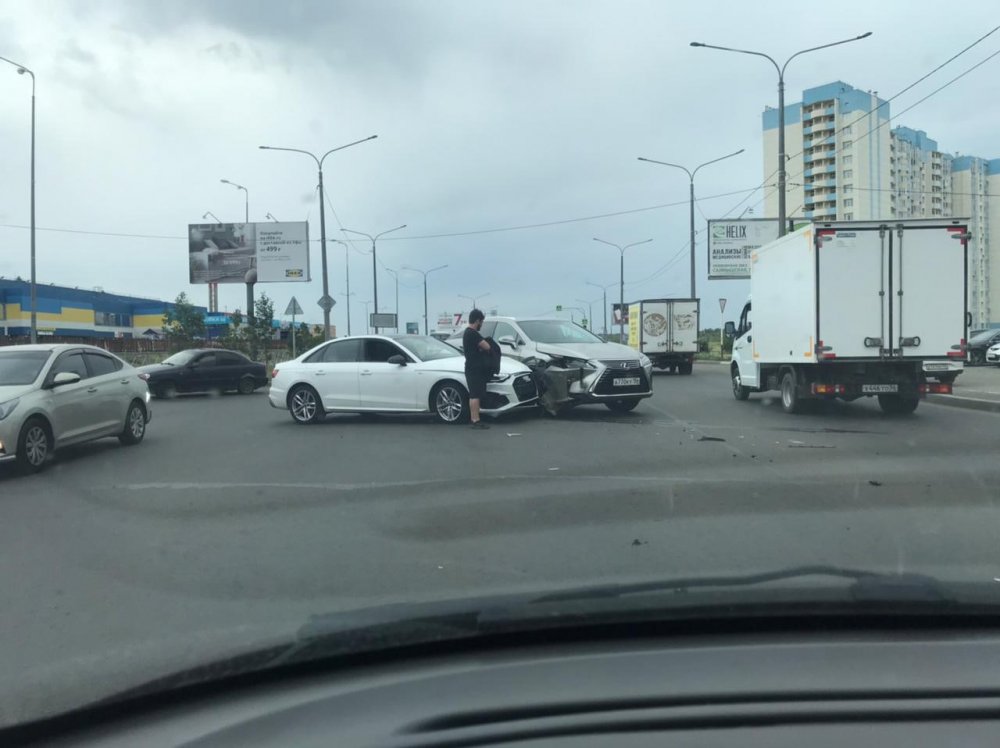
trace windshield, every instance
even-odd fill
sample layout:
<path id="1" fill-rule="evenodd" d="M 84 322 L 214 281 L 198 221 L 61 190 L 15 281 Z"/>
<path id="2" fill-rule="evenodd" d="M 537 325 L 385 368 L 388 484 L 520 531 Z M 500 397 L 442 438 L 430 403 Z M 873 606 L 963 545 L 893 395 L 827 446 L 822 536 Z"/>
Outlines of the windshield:
<path id="1" fill-rule="evenodd" d="M 197 351 L 185 350 L 164 358 L 162 363 L 173 366 L 183 366 L 189 363 L 200 353 Z"/>
<path id="2" fill-rule="evenodd" d="M 764 575 L 818 565 L 878 575 L 920 574 L 949 584 L 1000 586 L 1000 357 L 981 342 L 1000 329 L 1000 111 L 1000 25 L 997 0 L 933 6 L 895 0 L 816 6 L 790 0 L 335 0 L 10 0 L 0 10 L 0 725 L 54 716 L 181 669 L 214 678 L 213 661 L 291 640 L 314 617 L 362 620 L 373 607 L 406 619 L 410 604 L 480 607 L 493 595 L 549 596 L 602 586 Z M 742 587 L 749 598 L 780 585 L 791 602 L 825 580 L 802 575 Z M 719 603 L 695 584 L 676 597 Z M 463 337 L 478 326 L 483 340 L 465 355 Z M 448 636 L 448 625 L 414 630 Z"/>
<path id="3" fill-rule="evenodd" d="M 394 338 L 398 343 L 416 356 L 420 361 L 431 361 L 441 359 L 452 358 L 462 354 L 450 345 L 445 343 L 430 336 L 409 336 L 398 336 Z"/>
<path id="4" fill-rule="evenodd" d="M 554 320 L 529 320 L 517 322 L 530 339 L 537 343 L 559 344 L 586 343 L 599 343 L 604 342 L 598 337 L 581 327 L 570 322 Z"/>
<path id="5" fill-rule="evenodd" d="M 1000 330 L 994 329 L 983 331 L 972 337 L 969 339 L 970 344 L 981 344 L 990 341 Z"/>
<path id="6" fill-rule="evenodd" d="M 0 351 L 0 386 L 25 385 L 33 383 L 38 377 L 50 355 L 49 351 Z"/>

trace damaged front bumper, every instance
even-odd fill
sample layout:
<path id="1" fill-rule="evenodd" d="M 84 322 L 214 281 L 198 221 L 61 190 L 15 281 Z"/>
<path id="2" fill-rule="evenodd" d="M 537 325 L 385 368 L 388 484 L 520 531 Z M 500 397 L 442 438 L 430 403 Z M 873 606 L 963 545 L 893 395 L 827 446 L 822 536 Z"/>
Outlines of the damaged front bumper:
<path id="1" fill-rule="evenodd" d="M 652 397 L 652 366 L 641 366 L 638 361 L 592 362 L 587 365 L 568 365 L 559 362 L 534 360 L 527 363 L 532 370 L 539 392 L 539 402 L 545 410 L 554 415 L 560 411 L 579 404 L 599 403 L 617 400 L 636 400 Z"/>

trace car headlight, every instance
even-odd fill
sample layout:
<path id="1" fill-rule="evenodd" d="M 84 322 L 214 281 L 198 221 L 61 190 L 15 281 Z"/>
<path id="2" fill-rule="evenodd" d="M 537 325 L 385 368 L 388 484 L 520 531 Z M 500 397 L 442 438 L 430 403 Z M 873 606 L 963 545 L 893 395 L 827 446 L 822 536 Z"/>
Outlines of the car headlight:
<path id="1" fill-rule="evenodd" d="M 588 360 L 576 358 L 563 358 L 561 359 L 554 360 L 554 363 L 562 368 L 596 370 L 597 366 L 595 362 Z"/>
<path id="2" fill-rule="evenodd" d="M 15 409 L 19 402 L 19 397 L 0 404 L 0 420 L 5 419 Z"/>
<path id="3" fill-rule="evenodd" d="M 512 374 L 496 374 L 491 377 L 489 381 L 492 382 L 505 382 L 511 378 Z"/>
<path id="4" fill-rule="evenodd" d="M 645 354 L 640 352 L 639 355 L 639 362 L 641 367 L 646 368 L 652 366 L 652 362 Z"/>

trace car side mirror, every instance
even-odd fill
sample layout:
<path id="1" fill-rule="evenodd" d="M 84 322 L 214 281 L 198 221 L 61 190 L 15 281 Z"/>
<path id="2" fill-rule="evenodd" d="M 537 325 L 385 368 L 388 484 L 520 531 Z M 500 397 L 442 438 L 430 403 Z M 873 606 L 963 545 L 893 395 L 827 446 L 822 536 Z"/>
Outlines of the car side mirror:
<path id="1" fill-rule="evenodd" d="M 81 380 L 81 376 L 75 372 L 61 372 L 54 375 L 50 386 L 54 388 L 79 382 Z"/>
<path id="2" fill-rule="evenodd" d="M 498 344 L 503 345 L 507 345 L 515 349 L 518 345 L 516 339 L 510 336 L 503 336 L 498 339 Z"/>
<path id="3" fill-rule="evenodd" d="M 391 356 L 387 359 L 387 363 L 402 366 L 406 366 L 407 362 L 404 356 L 400 354 L 395 355 Z"/>
<path id="4" fill-rule="evenodd" d="M 724 326 L 723 333 L 726 338 L 732 338 L 736 336 L 736 327 L 734 321 L 727 321 Z"/>

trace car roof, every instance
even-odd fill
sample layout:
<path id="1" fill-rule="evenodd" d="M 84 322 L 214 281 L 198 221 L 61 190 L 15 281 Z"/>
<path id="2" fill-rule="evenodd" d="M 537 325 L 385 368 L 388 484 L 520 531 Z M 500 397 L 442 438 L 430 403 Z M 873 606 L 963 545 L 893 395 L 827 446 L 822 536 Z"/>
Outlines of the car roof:
<path id="1" fill-rule="evenodd" d="M 99 347 L 84 343 L 59 343 L 47 344 L 39 343 L 37 344 L 24 344 L 0 347 L 0 351 L 6 351 L 10 350 L 25 351 L 52 352 L 60 353 L 69 350 L 82 349 L 104 353 L 112 353 Z"/>

